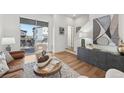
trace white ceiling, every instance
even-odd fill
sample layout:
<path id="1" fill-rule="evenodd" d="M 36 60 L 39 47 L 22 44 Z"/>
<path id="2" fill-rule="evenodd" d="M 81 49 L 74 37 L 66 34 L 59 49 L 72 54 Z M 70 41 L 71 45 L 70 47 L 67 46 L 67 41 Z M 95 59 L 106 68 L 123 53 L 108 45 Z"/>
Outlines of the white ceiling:
<path id="1" fill-rule="evenodd" d="M 65 16 L 72 18 L 78 18 L 82 16 L 88 16 L 88 14 L 62 14 Z"/>

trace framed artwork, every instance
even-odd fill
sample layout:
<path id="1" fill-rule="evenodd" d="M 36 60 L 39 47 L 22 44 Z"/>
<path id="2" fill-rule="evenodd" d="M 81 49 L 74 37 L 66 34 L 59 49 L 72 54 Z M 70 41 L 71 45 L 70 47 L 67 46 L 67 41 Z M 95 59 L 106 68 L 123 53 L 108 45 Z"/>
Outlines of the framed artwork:
<path id="1" fill-rule="evenodd" d="M 62 35 L 64 34 L 64 27 L 59 27 L 59 34 Z"/>
<path id="2" fill-rule="evenodd" d="M 76 33 L 78 33 L 80 31 L 81 27 L 76 27 Z"/>
<path id="3" fill-rule="evenodd" d="M 119 34 L 118 30 L 119 32 L 118 27 L 118 15 L 113 15 L 112 19 L 111 20 L 111 15 L 107 15 L 105 16 L 93 19 L 93 42 L 94 44 L 103 45 L 107 45 L 105 46 L 109 45 L 113 45 L 111 44 L 118 46 L 119 38 Z M 114 29 L 111 29 L 112 28 Z"/>

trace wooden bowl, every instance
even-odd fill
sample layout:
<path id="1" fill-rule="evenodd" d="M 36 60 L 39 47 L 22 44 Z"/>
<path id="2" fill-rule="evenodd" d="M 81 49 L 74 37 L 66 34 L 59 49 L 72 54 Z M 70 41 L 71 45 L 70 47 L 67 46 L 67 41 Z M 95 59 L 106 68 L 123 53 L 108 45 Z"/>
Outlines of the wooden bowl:
<path id="1" fill-rule="evenodd" d="M 38 63 L 46 62 L 49 58 L 49 56 L 47 54 L 46 56 L 42 56 L 38 58 Z"/>
<path id="2" fill-rule="evenodd" d="M 47 63 L 48 65 L 51 60 L 52 60 L 50 56 L 48 60 L 44 62 L 40 62 L 40 64 L 38 61 L 37 65 L 40 69 L 41 68 L 47 65 Z"/>

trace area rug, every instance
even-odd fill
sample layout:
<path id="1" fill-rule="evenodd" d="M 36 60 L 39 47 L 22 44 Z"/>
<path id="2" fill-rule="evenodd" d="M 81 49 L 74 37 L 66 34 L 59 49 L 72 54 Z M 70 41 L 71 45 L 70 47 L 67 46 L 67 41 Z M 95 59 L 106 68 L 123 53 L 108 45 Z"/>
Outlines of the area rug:
<path id="1" fill-rule="evenodd" d="M 62 63 L 61 74 L 61 78 L 76 78 L 80 77 L 80 74 L 79 74 L 75 71 L 69 67 L 69 66 L 64 63 Z M 35 65 L 35 62 L 31 63 L 28 63 L 24 65 L 24 72 L 22 76 L 22 78 L 42 78 L 42 76 L 39 76 L 35 74 L 33 70 L 33 66 Z M 49 77 L 44 77 L 47 78 L 60 78 L 60 74 L 58 73 L 56 73 L 56 74 L 48 76 Z"/>

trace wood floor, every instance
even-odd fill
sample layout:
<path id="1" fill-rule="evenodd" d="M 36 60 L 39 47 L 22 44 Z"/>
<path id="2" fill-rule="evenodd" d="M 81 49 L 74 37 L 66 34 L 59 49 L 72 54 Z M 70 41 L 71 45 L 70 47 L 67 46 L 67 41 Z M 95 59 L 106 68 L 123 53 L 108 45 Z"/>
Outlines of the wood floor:
<path id="1" fill-rule="evenodd" d="M 102 70 L 96 67 L 85 62 L 78 59 L 77 59 L 76 55 L 66 52 L 62 52 L 60 53 L 56 53 L 55 56 L 62 60 L 63 60 L 64 63 L 68 64 L 71 68 L 79 73 L 79 74 L 87 76 L 91 78 L 104 78 L 105 76 L 105 71 Z"/>

